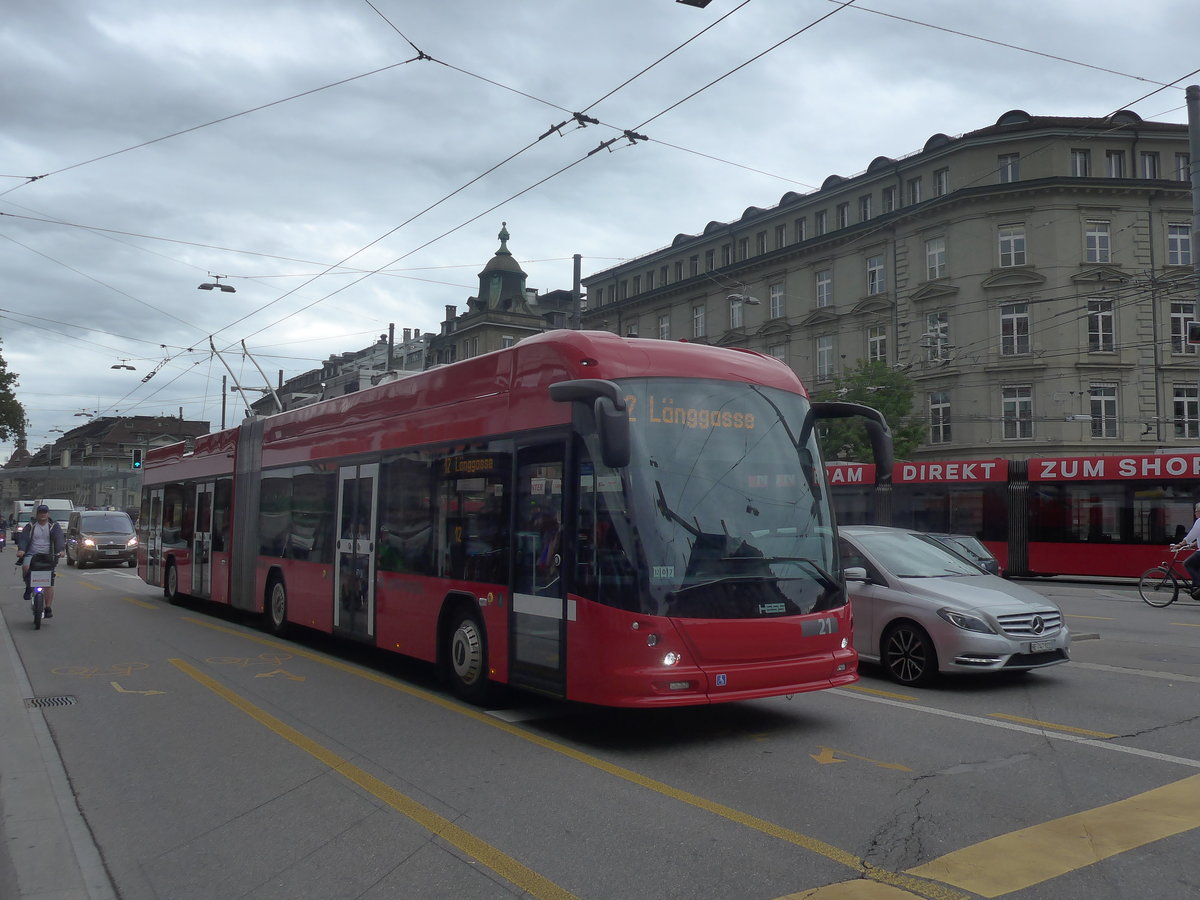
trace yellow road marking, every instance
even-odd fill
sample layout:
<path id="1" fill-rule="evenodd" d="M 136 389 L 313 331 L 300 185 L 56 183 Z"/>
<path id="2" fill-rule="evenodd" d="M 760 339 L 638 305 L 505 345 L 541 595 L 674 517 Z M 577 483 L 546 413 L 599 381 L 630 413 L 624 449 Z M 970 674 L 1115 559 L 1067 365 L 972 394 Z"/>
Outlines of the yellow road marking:
<path id="1" fill-rule="evenodd" d="M 1067 614 L 1067 618 L 1075 618 L 1096 620 L 1107 621 L 1111 621 L 1115 620 L 1115 617 L 1107 617 L 1093 616 L 1078 614 Z"/>
<path id="2" fill-rule="evenodd" d="M 915 896 L 911 892 L 862 879 L 833 884 L 786 895 L 776 900 L 907 900 Z"/>
<path id="3" fill-rule="evenodd" d="M 858 684 L 853 684 L 842 689 L 852 691 L 899 700 L 912 701 L 919 699 L 917 696 L 906 695 L 875 689 L 866 687 Z"/>
<path id="4" fill-rule="evenodd" d="M 121 599 L 144 608 L 157 610 L 161 607 L 157 604 L 129 597 L 124 597 Z"/>
<path id="5" fill-rule="evenodd" d="M 1118 737 L 1118 735 L 1052 723 L 1012 715 L 989 713 L 989 718 L 1001 719 L 1064 732 L 1109 739 Z"/>
<path id="6" fill-rule="evenodd" d="M 909 772 L 911 769 L 901 764 L 884 762 L 849 752 L 821 746 L 819 754 L 810 754 L 811 758 L 822 764 L 829 764 L 846 762 L 848 760 L 838 758 L 839 756 L 847 757 L 872 764 L 884 768 Z"/>
<path id="7" fill-rule="evenodd" d="M 912 869 L 907 873 L 948 883 L 988 898 L 1020 890 L 1158 840 L 1200 827 L 1200 774 L 1117 802 L 993 838 L 949 854 Z"/>
<path id="8" fill-rule="evenodd" d="M 1200 623 L 1169 623 L 1174 626 L 1187 627 L 1200 627 Z"/>
<path id="9" fill-rule="evenodd" d="M 96 591 L 103 590 L 103 587 L 84 580 L 80 580 L 76 583 L 80 586 L 88 589 Z"/>
<path id="10" fill-rule="evenodd" d="M 420 825 L 479 861 L 517 887 L 537 898 L 560 898 L 564 900 L 577 900 L 574 895 L 431 810 L 396 790 L 233 692 L 181 659 L 169 659 L 173 665 L 249 716 Z"/>
<path id="11" fill-rule="evenodd" d="M 184 617 L 185 621 L 284 651 L 365 679 L 472 719 L 636 785 L 789 843 L 843 865 L 868 879 L 907 889 L 931 900 L 968 900 L 965 896 L 951 889 L 902 874 L 876 868 L 853 854 L 818 839 L 681 790 L 536 734 L 432 693 L 385 677 L 366 669 L 250 633 L 191 617 Z"/>

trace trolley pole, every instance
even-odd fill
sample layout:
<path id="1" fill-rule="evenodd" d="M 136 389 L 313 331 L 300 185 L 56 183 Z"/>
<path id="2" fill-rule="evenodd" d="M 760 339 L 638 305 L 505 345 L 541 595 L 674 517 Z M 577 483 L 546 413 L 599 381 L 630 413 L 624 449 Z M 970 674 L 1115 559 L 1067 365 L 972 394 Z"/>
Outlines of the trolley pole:
<path id="1" fill-rule="evenodd" d="M 1193 271 L 1195 298 L 1193 316 L 1193 321 L 1200 321 L 1200 86 L 1192 85 L 1187 87 L 1185 92 L 1188 118 L 1189 142 L 1189 165 L 1192 194 L 1192 215 L 1190 247 Z M 1200 372 L 1197 373 L 1198 389 L 1200 391 Z"/>

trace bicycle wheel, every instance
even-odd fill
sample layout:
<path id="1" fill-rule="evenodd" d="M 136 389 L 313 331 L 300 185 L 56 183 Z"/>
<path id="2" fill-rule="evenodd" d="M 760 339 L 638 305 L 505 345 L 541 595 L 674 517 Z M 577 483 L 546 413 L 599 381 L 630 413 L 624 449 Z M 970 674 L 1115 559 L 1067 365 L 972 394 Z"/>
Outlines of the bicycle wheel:
<path id="1" fill-rule="evenodd" d="M 1169 570 L 1161 565 L 1148 570 L 1141 576 L 1138 585 L 1138 590 L 1142 600 L 1150 606 L 1159 608 L 1168 606 L 1177 599 L 1179 591 L 1179 583 L 1175 575 Z"/>
<path id="2" fill-rule="evenodd" d="M 44 598 L 40 590 L 33 593 L 32 605 L 34 624 L 35 630 L 40 628 L 42 623 L 44 610 Z"/>

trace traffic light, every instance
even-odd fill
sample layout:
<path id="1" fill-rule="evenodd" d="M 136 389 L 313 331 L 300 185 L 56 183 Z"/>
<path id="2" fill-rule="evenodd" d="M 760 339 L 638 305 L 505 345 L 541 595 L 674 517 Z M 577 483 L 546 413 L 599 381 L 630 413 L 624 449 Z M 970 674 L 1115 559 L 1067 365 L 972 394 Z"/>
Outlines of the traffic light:
<path id="1" fill-rule="evenodd" d="M 132 450 L 132 469 L 141 469 L 143 461 L 143 452 L 141 448 Z"/>

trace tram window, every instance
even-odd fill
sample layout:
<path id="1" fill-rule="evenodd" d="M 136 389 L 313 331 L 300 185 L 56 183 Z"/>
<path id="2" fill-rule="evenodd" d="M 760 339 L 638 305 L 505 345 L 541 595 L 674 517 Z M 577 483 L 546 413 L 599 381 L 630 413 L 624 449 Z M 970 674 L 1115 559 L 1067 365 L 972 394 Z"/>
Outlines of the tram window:
<path id="1" fill-rule="evenodd" d="M 290 521 L 290 514 L 292 483 L 290 476 L 286 471 L 265 472 L 260 486 L 259 527 L 260 544 L 259 551 L 261 555 L 276 558 L 284 558 Z"/>

